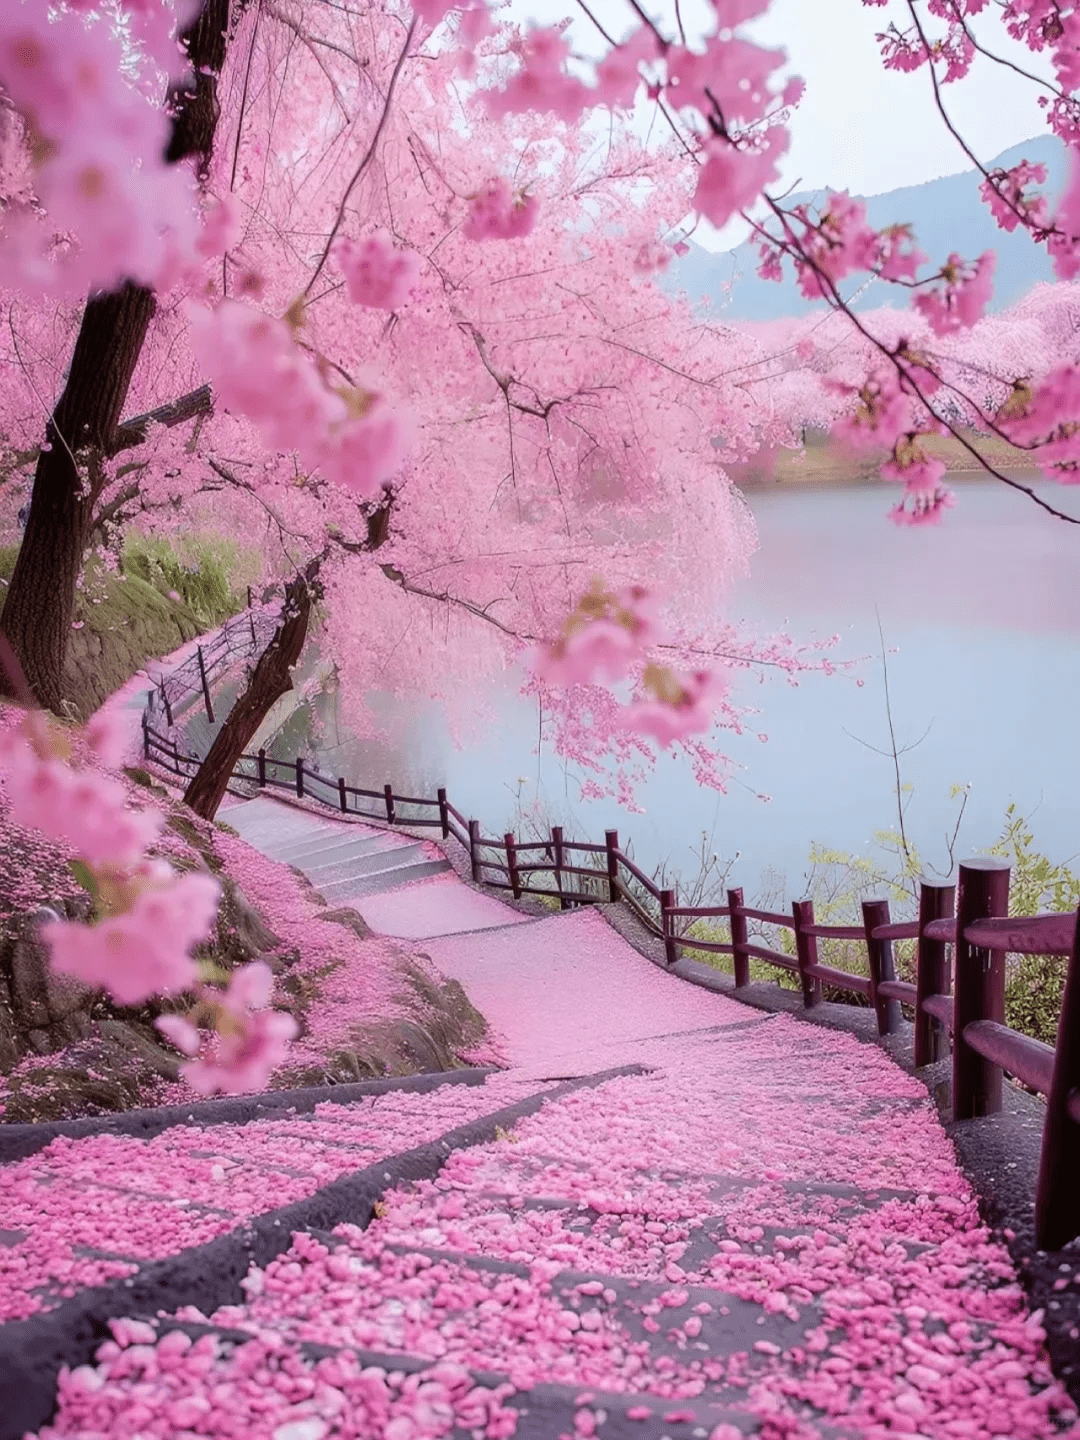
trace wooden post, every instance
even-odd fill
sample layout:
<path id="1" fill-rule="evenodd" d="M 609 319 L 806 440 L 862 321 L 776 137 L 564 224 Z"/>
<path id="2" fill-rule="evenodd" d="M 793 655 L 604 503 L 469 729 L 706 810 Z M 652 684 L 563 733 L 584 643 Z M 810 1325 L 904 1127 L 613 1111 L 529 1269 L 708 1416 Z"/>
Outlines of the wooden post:
<path id="1" fill-rule="evenodd" d="M 346 783 L 344 777 L 339 777 L 337 782 L 338 786 L 339 802 L 340 809 L 344 814 L 348 809 L 348 801 Z"/>
<path id="2" fill-rule="evenodd" d="M 748 941 L 746 916 L 742 913 L 744 897 L 742 888 L 728 889 L 727 898 L 730 915 L 730 926 L 733 951 L 733 964 L 736 989 L 749 985 L 749 958 L 744 949 Z"/>
<path id="3" fill-rule="evenodd" d="M 1052 1083 L 1048 1097 L 1035 1209 L 1036 1243 L 1041 1250 L 1059 1250 L 1080 1233 L 1080 1128 L 1070 1116 L 1067 1108 L 1070 1095 L 1080 1089 L 1080 914 L 1079 910 L 1061 1010 Z"/>
<path id="4" fill-rule="evenodd" d="M 947 995 L 950 990 L 950 969 L 946 942 L 932 941 L 924 935 L 925 927 L 934 920 L 953 917 L 955 910 L 956 884 L 935 884 L 922 881 L 920 891 L 919 924 L 920 931 L 917 947 L 915 1033 L 914 1042 L 914 1064 L 919 1068 L 945 1058 L 949 1054 L 950 1036 L 947 1028 L 940 1020 L 922 1011 L 923 1000 L 933 995 Z"/>
<path id="5" fill-rule="evenodd" d="M 442 838 L 447 839 L 450 834 L 450 824 L 447 793 L 446 788 L 439 788 L 437 794 Z"/>
<path id="6" fill-rule="evenodd" d="M 673 967 L 679 957 L 674 931 L 674 917 L 669 913 L 676 906 L 676 895 L 674 889 L 665 889 L 660 892 L 661 920 L 661 928 L 664 941 L 666 961 L 669 967 Z"/>
<path id="7" fill-rule="evenodd" d="M 618 832 L 614 830 L 607 830 L 605 834 L 609 903 L 617 903 L 620 897 L 618 885 L 618 862 L 617 853 L 619 846 Z"/>
<path id="8" fill-rule="evenodd" d="M 249 603 L 248 616 L 251 634 L 252 644 L 253 648 L 257 646 L 257 639 L 252 610 L 251 611 L 250 590 L 249 586 Z"/>
<path id="9" fill-rule="evenodd" d="M 257 757 L 257 764 L 258 784 L 263 788 L 266 784 L 266 752 L 264 748 L 260 748 Z"/>
<path id="10" fill-rule="evenodd" d="M 384 796 L 387 819 L 388 823 L 392 824 L 396 823 L 396 814 L 392 786 L 389 782 L 384 785 Z"/>
<path id="11" fill-rule="evenodd" d="M 510 881 L 515 899 L 519 899 L 521 895 L 521 886 L 520 877 L 517 866 L 517 852 L 515 838 L 512 832 L 505 832 L 504 837 L 504 843 L 507 854 L 507 863 Z"/>
<path id="12" fill-rule="evenodd" d="M 964 928 L 980 918 L 1007 916 L 1010 873 L 1008 862 L 992 857 L 982 857 L 960 864 L 957 891 L 957 932 L 954 952 L 953 1075 L 953 1115 L 958 1120 L 999 1113 L 1002 1103 L 1003 1068 L 983 1057 L 964 1041 L 964 1028 L 973 1021 L 987 1019 L 1004 1023 L 1005 952 L 972 947 L 964 938 Z"/>
<path id="13" fill-rule="evenodd" d="M 215 723 L 215 717 L 206 675 L 202 646 L 200 644 L 197 648 L 197 654 L 204 700 L 208 719 L 211 724 Z"/>
<path id="14" fill-rule="evenodd" d="M 551 830 L 554 864 L 554 876 L 560 902 L 560 909 L 566 911 L 572 904 L 563 892 L 564 838 L 563 826 L 552 826 Z"/>
<path id="15" fill-rule="evenodd" d="M 297 796 L 302 798 L 304 795 L 304 760 L 298 755 L 295 763 L 296 791 Z"/>
<path id="16" fill-rule="evenodd" d="M 470 857 L 472 880 L 479 883 L 481 879 L 481 871 L 479 855 L 479 846 L 480 828 L 478 820 L 471 819 L 468 823 Z"/>
<path id="17" fill-rule="evenodd" d="M 143 748 L 144 758 L 150 758 L 150 746 L 149 725 L 145 711 L 142 716 L 142 722 Z"/>
<path id="18" fill-rule="evenodd" d="M 890 908 L 887 900 L 862 901 L 862 910 L 871 983 L 870 999 L 876 1013 L 879 1036 L 895 1034 L 900 1028 L 902 1015 L 899 1001 L 878 995 L 878 987 L 881 982 L 896 979 L 892 944 L 891 940 L 874 940 L 872 931 L 890 923 Z"/>
<path id="19" fill-rule="evenodd" d="M 168 725 L 171 729 L 174 723 L 173 715 L 166 688 L 164 679 L 162 679 L 160 688 Z"/>
<path id="20" fill-rule="evenodd" d="M 822 1002 L 822 988 L 820 980 L 807 973 L 810 965 L 816 964 L 818 959 L 816 937 L 806 934 L 803 927 L 814 923 L 814 912 L 812 900 L 792 902 L 797 960 L 802 987 L 803 999 L 805 1008 L 813 1008 Z"/>

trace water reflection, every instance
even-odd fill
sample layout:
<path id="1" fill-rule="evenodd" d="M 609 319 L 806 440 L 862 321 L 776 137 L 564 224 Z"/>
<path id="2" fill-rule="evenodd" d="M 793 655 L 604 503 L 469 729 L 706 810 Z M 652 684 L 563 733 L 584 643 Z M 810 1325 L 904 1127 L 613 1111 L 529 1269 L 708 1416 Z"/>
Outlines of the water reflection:
<path id="1" fill-rule="evenodd" d="M 781 624 L 806 640 L 840 632 L 839 656 L 878 655 L 878 616 L 889 648 L 889 678 L 897 740 L 901 748 L 927 736 L 901 760 L 909 792 L 908 832 L 928 859 L 944 865 L 945 839 L 956 817 L 947 792 L 954 782 L 972 785 L 959 846 L 961 853 L 994 842 L 1010 801 L 1031 813 L 1039 845 L 1057 862 L 1080 852 L 1074 736 L 1078 703 L 1080 527 L 1064 524 L 998 483 L 966 480 L 959 486 L 959 504 L 939 529 L 898 529 L 885 518 L 892 495 L 876 484 L 755 491 L 748 496 L 762 539 L 749 579 L 735 595 L 734 613 L 761 634 Z M 740 697 L 761 711 L 745 736 L 731 736 L 726 747 L 738 767 L 725 796 L 697 787 L 686 764 L 665 754 L 639 796 L 645 814 L 629 815 L 611 803 L 578 801 L 578 778 L 545 748 L 537 755 L 537 708 L 506 689 L 490 697 L 494 721 L 487 733 L 458 750 L 447 743 L 439 714 L 411 703 L 384 701 L 394 742 L 353 741 L 339 726 L 333 696 L 320 701 L 320 764 L 378 788 L 387 780 L 425 792 L 445 782 L 457 804 L 497 834 L 511 825 L 518 800 L 589 838 L 617 827 L 648 867 L 666 860 L 675 872 L 695 867 L 703 830 L 719 855 L 741 853 L 732 878 L 755 894 L 765 868 L 786 872 L 789 891 L 797 892 L 811 841 L 865 854 L 873 831 L 896 822 L 893 764 L 866 747 L 889 748 L 879 658 L 871 658 L 853 675 L 742 683 Z M 1080 514 L 1080 497 L 1056 486 L 1044 492 L 1054 503 Z M 292 723 L 281 753 L 310 745 L 300 718 Z"/>

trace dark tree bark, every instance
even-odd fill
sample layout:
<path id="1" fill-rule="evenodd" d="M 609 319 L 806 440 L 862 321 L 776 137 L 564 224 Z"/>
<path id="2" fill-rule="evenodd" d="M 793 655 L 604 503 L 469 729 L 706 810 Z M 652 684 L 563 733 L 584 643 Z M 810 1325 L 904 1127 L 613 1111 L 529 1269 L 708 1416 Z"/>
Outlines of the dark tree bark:
<path id="1" fill-rule="evenodd" d="M 314 569 L 310 566 L 305 575 L 299 575 L 287 585 L 281 620 L 271 641 L 260 657 L 244 693 L 239 697 L 214 741 L 206 758 L 185 791 L 184 800 L 198 815 L 209 821 L 213 820 L 238 761 L 273 705 L 292 688 L 291 670 L 300 657 L 306 639 L 311 607 L 311 585 Z"/>
<path id="2" fill-rule="evenodd" d="M 71 627 L 76 585 L 90 531 L 91 517 L 103 484 L 100 457 L 112 453 L 120 416 L 156 304 L 151 290 L 128 282 L 112 293 L 95 295 L 87 301 L 64 390 L 46 427 L 46 443 L 38 459 L 27 525 L 0 617 L 0 629 L 7 638 L 37 702 L 58 713 L 63 709 L 63 673 Z M 202 10 L 182 37 L 195 72 L 186 86 L 171 91 L 167 102 L 174 121 L 166 158 L 173 163 L 194 155 L 204 169 L 209 158 L 218 112 L 216 77 L 224 62 L 231 0 L 205 0 Z M 0 694 L 13 694 L 12 677 L 0 676 Z"/>

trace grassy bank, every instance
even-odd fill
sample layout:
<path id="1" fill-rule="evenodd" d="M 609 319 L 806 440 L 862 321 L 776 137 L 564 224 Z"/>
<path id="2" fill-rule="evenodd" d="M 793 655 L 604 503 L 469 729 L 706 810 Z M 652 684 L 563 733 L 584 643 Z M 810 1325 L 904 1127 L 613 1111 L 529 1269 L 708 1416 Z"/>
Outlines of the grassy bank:
<path id="1" fill-rule="evenodd" d="M 110 570 L 95 556 L 90 557 L 77 598 L 65 676 L 65 695 L 75 716 L 84 719 L 149 660 L 168 653 L 198 635 L 217 626 L 246 603 L 246 571 L 253 571 L 252 561 L 234 545 L 214 537 L 195 537 L 170 544 L 165 540 L 133 537 L 125 545 L 118 569 Z M 18 546 L 0 548 L 0 587 L 6 587 L 14 567 Z"/>

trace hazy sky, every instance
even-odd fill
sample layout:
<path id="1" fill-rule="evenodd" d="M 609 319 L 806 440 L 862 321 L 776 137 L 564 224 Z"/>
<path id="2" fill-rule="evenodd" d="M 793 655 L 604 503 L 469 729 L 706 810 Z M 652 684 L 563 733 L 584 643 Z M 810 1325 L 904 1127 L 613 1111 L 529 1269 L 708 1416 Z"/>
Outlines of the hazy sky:
<path id="1" fill-rule="evenodd" d="M 901 24 L 907 7 L 898 0 L 883 8 L 867 8 L 858 0 L 773 0 L 768 13 L 745 30 L 760 43 L 788 50 L 790 72 L 803 76 L 808 88 L 792 122 L 792 146 L 783 168 L 782 188 L 812 189 L 825 186 L 873 195 L 971 168 L 970 163 L 945 129 L 934 107 L 927 71 L 905 74 L 883 70 L 875 37 L 893 17 Z M 1031 136 L 1046 133 L 1045 119 L 1035 100 L 1035 87 L 1009 70 L 978 57 L 969 77 L 943 91 L 952 117 L 980 158 L 988 159 Z M 1011 41 L 995 18 L 988 13 L 980 18 L 980 37 L 995 52 L 1031 68 L 1040 68 L 1037 59 Z M 513 0 L 511 11 L 546 24 L 575 11 L 574 0 Z M 616 37 L 626 33 L 634 19 L 628 0 L 588 0 L 595 15 Z M 711 22 L 712 11 L 706 0 L 683 0 L 682 13 L 689 32 Z M 666 33 L 674 34 L 673 0 L 645 0 L 650 12 Z M 571 28 L 575 49 L 587 52 L 596 41 L 594 28 L 582 17 Z M 728 229 L 723 240 L 732 244 L 742 237 Z M 695 239 L 706 240 L 700 228 Z"/>

